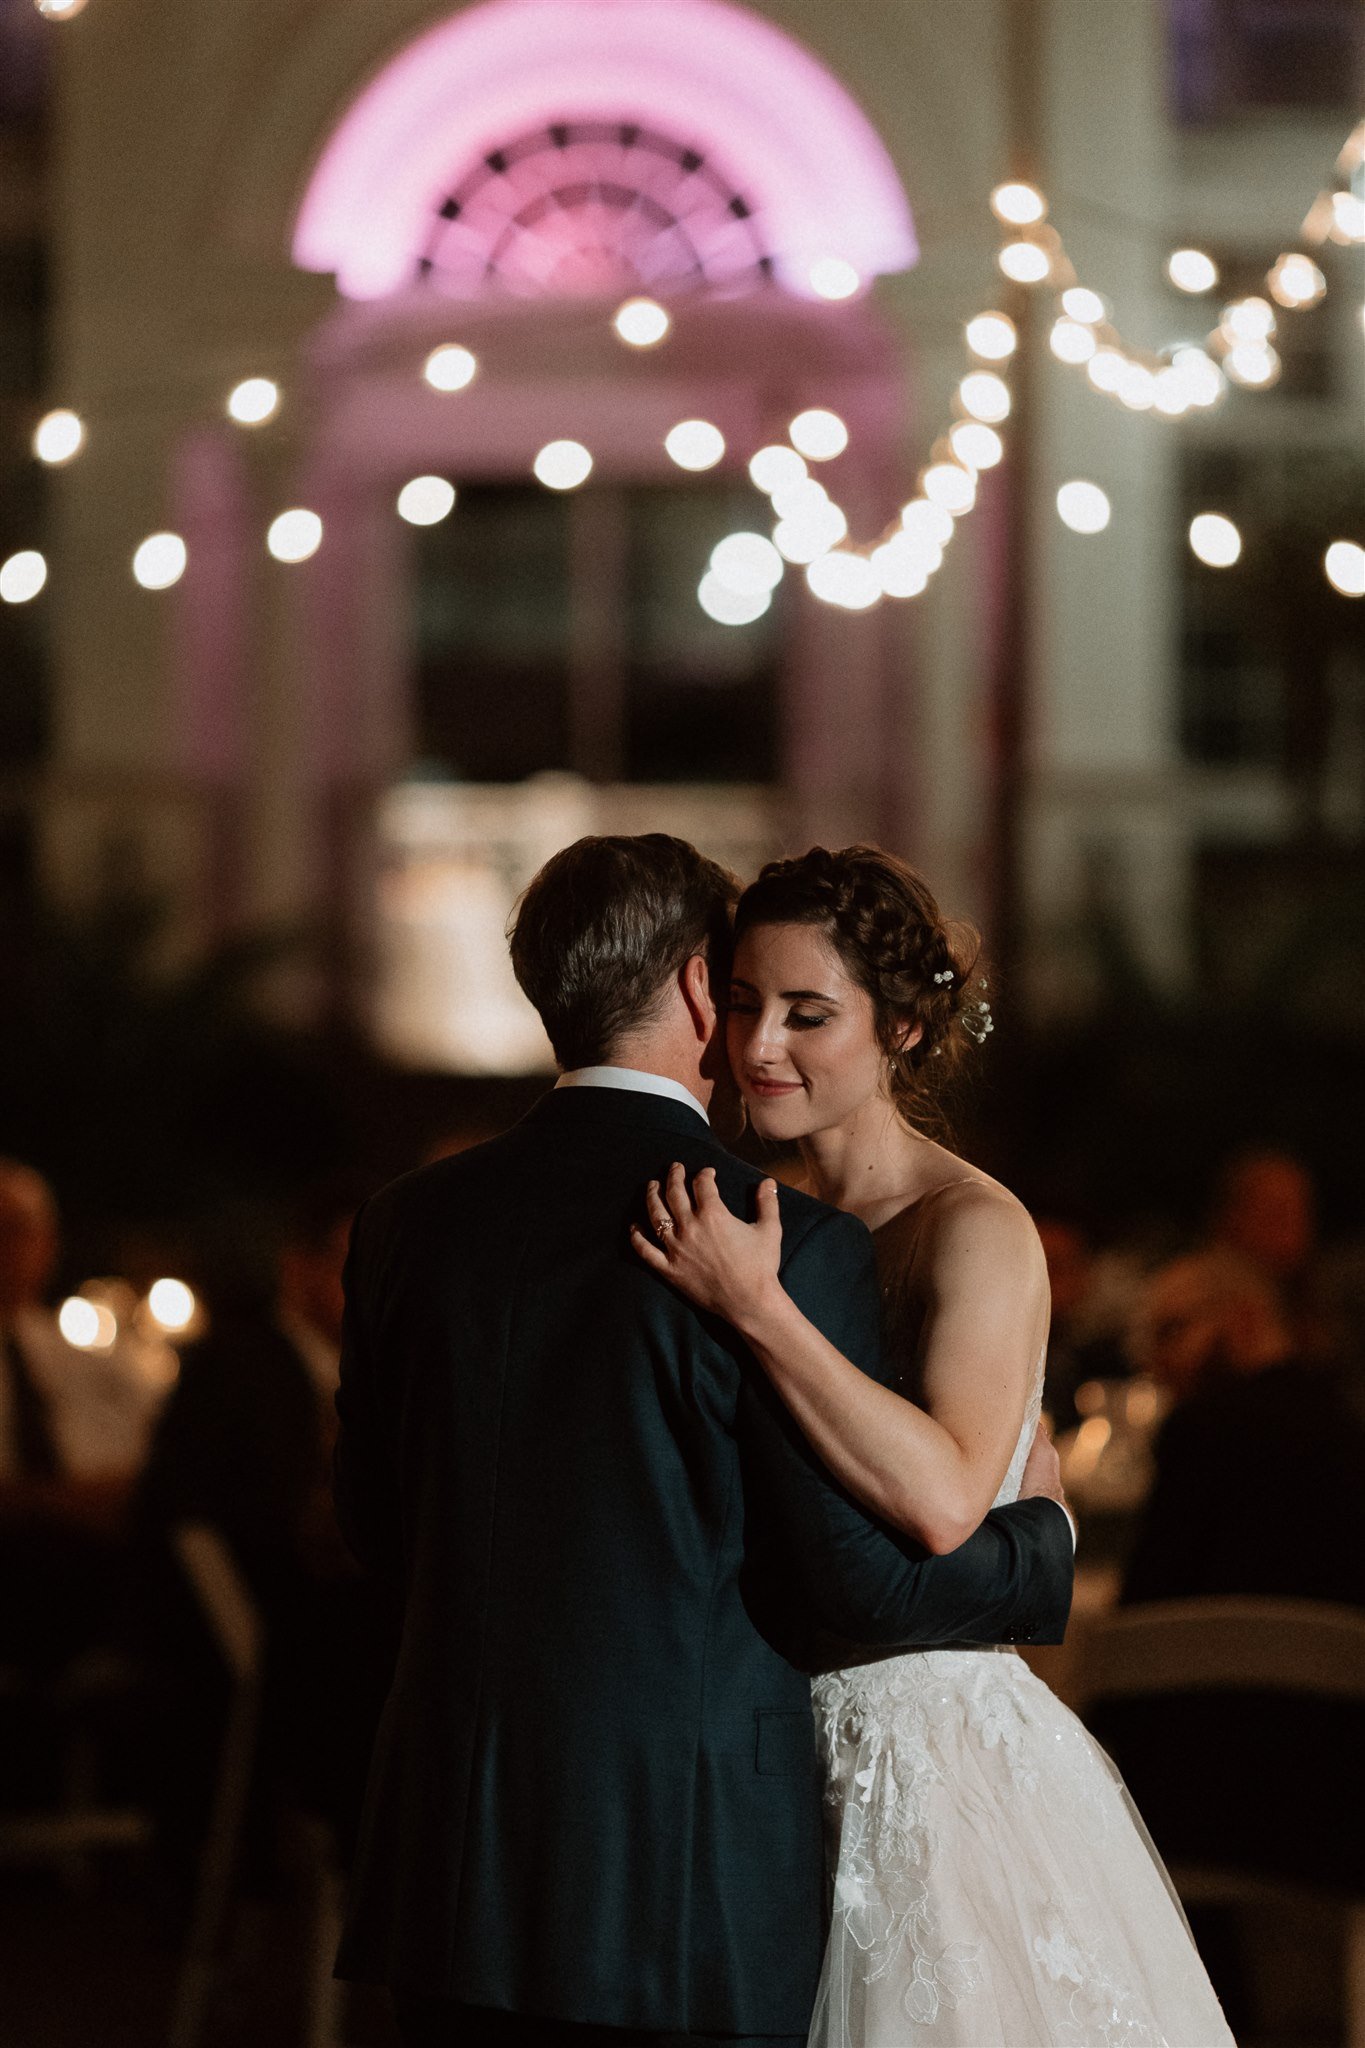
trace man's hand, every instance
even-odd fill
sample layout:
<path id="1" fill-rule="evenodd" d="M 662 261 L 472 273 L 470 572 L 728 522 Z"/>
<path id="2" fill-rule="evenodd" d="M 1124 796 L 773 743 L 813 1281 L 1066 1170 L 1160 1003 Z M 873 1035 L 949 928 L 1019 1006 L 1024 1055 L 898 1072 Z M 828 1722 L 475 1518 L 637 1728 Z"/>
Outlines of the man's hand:
<path id="1" fill-rule="evenodd" d="M 1019 1499 L 1043 1497 L 1055 1500 L 1067 1513 L 1075 1530 L 1075 1518 L 1066 1500 L 1062 1484 L 1058 1454 L 1045 1425 L 1039 1421 L 1022 1477 Z"/>

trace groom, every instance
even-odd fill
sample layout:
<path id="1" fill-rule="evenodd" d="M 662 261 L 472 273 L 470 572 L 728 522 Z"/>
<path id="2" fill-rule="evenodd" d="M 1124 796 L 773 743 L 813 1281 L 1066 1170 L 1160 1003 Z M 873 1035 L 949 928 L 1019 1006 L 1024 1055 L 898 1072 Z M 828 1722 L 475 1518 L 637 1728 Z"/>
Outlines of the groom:
<path id="1" fill-rule="evenodd" d="M 995 1512 L 959 1551 L 936 1558 L 865 1516 L 818 1465 L 731 1329 L 699 1314 L 632 1255 L 627 1227 L 644 1221 L 643 1188 L 676 1158 L 692 1173 L 712 1165 L 731 1208 L 748 1215 L 760 1175 L 724 1152 L 706 1115 L 724 1061 L 715 995 L 723 986 L 733 879 L 681 840 L 657 836 L 583 839 L 550 860 L 525 892 L 512 941 L 513 962 L 564 1070 L 556 1087 L 506 1136 L 398 1180 L 363 1209 L 351 1245 L 336 1473 L 338 1512 L 359 1558 L 397 1581 L 405 1615 L 401 1651 L 375 1749 L 339 1975 L 389 1985 L 409 2048 L 494 2043 L 620 2048 L 637 2043 L 804 2041 L 822 1954 L 821 1796 L 807 1678 L 795 1659 L 802 1634 L 817 1627 L 875 1654 L 903 1645 L 1061 1640 L 1070 1600 L 1073 1544 L 1046 1455 L 1020 1504 Z M 783 1189 L 783 1284 L 834 1344 L 879 1379 L 878 1294 L 869 1235 L 858 1221 Z"/>

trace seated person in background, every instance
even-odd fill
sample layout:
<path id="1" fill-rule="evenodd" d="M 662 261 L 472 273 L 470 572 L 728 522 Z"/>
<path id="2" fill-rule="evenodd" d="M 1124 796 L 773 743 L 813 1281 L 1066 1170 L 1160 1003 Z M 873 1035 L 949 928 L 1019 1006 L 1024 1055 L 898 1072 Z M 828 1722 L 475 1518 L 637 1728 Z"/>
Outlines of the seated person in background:
<path id="1" fill-rule="evenodd" d="M 273 1287 L 265 1297 L 221 1299 L 207 1336 L 185 1351 L 179 1382 L 163 1414 L 138 1494 L 135 1517 L 141 1536 L 165 1540 L 179 1522 L 205 1521 L 221 1534 L 259 1609 L 267 1632 L 265 1767 L 288 1779 L 295 1794 L 348 1838 L 363 1781 L 375 1713 L 387 1682 L 387 1641 L 374 1587 L 359 1574 L 337 1531 L 331 1506 L 330 1476 L 343 1302 L 341 1278 L 355 1202 L 348 1191 L 327 1190 L 301 1204 L 287 1224 L 273 1261 Z"/>
<path id="2" fill-rule="evenodd" d="M 1035 1217 L 1035 1225 L 1045 1254 L 1052 1305 L 1047 1351 L 1044 1405 L 1056 1436 L 1074 1427 L 1079 1419 L 1075 1403 L 1076 1388 L 1088 1381 L 1129 1378 L 1131 1367 L 1101 1298 L 1106 1278 L 1085 1231 L 1074 1221 L 1055 1214 Z"/>
<path id="3" fill-rule="evenodd" d="M 1122 1597 L 1127 1601 L 1249 1594 L 1365 1604 L 1365 1430 L 1330 1368 L 1302 1365 L 1294 1356 L 1291 1326 L 1267 1277 L 1227 1253 L 1203 1253 L 1174 1261 L 1151 1279 L 1135 1332 L 1135 1348 L 1146 1370 L 1167 1389 L 1175 1404 L 1156 1439 L 1154 1483 L 1130 1559 Z M 1267 1517 L 1263 1503 L 1273 1496 L 1277 1512 Z"/>
<path id="4" fill-rule="evenodd" d="M 1209 1221 L 1208 1249 L 1228 1253 L 1259 1272 L 1276 1290 L 1297 1331 L 1319 1249 L 1316 1187 L 1308 1168 L 1295 1156 L 1270 1148 L 1253 1148 L 1240 1152 L 1225 1163 L 1218 1178 Z"/>
<path id="5" fill-rule="evenodd" d="M 1245 1596 L 1345 1603 L 1365 1608 L 1365 1426 L 1327 1367 L 1306 1367 L 1294 1359 L 1290 1326 L 1267 1275 L 1224 1252 L 1182 1257 L 1152 1276 L 1134 1339 L 1141 1364 L 1170 1391 L 1174 1404 L 1155 1441 L 1155 1475 L 1120 1596 L 1125 1603 Z M 1258 1873 L 1365 1891 L 1365 1786 L 1358 1766 L 1365 1710 L 1314 1696 L 1194 1693 L 1103 1704 L 1092 1717 L 1168 1858 L 1236 1865 Z"/>
<path id="6" fill-rule="evenodd" d="M 160 1394 L 117 1344 L 105 1350 L 81 1350 L 67 1341 L 46 1301 L 59 1253 L 59 1219 L 52 1191 L 36 1171 L 13 1160 L 0 1160 L 0 1663 L 34 1668 L 59 1663 L 85 1646 L 99 1619 L 107 1593 L 122 1515 L 147 1447 Z"/>

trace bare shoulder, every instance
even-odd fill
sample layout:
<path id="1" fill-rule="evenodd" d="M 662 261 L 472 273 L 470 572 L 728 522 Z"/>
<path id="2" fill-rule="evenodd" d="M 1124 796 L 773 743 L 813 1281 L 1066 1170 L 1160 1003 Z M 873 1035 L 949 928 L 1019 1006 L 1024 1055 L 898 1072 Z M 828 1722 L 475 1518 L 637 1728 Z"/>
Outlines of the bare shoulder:
<path id="1" fill-rule="evenodd" d="M 1006 1286 L 1016 1295 L 1044 1294 L 1048 1283 L 1042 1244 L 1028 1211 L 1012 1192 L 981 1170 L 969 1168 L 934 1187 L 906 1207 L 880 1235 L 887 1266 L 923 1297 L 941 1295 L 945 1286 Z"/>

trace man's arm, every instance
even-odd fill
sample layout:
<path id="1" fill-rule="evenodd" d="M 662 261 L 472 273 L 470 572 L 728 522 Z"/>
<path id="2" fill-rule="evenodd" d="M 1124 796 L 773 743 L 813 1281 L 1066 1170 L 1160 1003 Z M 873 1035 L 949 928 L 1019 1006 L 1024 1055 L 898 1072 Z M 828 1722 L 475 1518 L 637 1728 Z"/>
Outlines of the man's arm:
<path id="1" fill-rule="evenodd" d="M 1054 1500 L 1036 1499 L 991 1512 L 968 1542 L 940 1557 L 871 1518 L 841 1489 L 814 1455 L 758 1368 L 746 1370 L 743 1407 L 744 1449 L 755 1494 L 777 1529 L 785 1559 L 810 1617 L 825 1629 L 869 1647 L 922 1646 L 945 1643 L 1056 1642 L 1064 1635 L 1072 1592 L 1073 1546 L 1068 1518 Z M 845 1357 L 885 1384 L 879 1329 L 879 1287 L 869 1234 L 854 1218 L 835 1215 L 819 1218 L 784 1263 L 783 1284 L 793 1300 Z"/>
<path id="2" fill-rule="evenodd" d="M 333 1460 L 333 1490 L 338 1522 L 348 1547 L 363 1566 L 382 1576 L 395 1577 L 401 1568 L 402 1546 L 395 1445 L 379 1399 L 376 1365 L 368 1335 L 374 1281 L 367 1237 L 368 1204 L 355 1217 L 344 1274 L 345 1306 L 339 1387 L 335 1398 L 339 1424 Z"/>

